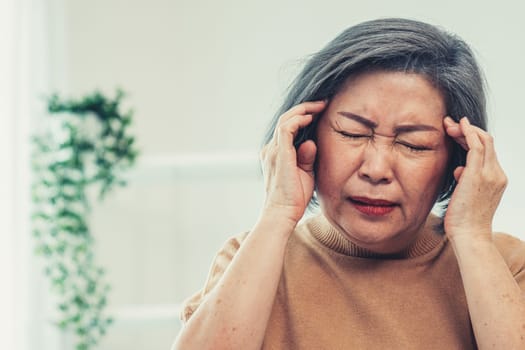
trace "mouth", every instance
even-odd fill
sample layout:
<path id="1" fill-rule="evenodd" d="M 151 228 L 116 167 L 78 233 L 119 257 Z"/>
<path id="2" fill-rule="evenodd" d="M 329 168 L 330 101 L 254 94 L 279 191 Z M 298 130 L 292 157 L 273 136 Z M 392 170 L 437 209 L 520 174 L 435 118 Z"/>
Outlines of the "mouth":
<path id="1" fill-rule="evenodd" d="M 348 198 L 350 202 L 357 210 L 366 215 L 371 216 L 383 216 L 393 211 L 399 204 L 397 203 L 382 199 L 374 199 L 366 197 L 361 197 L 350 197 Z"/>

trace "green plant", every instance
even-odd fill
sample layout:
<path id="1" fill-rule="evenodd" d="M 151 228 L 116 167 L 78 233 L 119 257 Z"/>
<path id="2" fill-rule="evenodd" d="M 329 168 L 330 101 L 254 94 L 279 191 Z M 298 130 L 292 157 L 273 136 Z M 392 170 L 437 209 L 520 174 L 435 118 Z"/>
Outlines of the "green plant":
<path id="1" fill-rule="evenodd" d="M 32 158 L 34 177 L 32 192 L 34 209 L 32 217 L 32 229 L 36 242 L 36 252 L 44 257 L 45 273 L 51 282 L 52 291 L 57 295 L 57 326 L 74 334 L 76 350 L 90 350 L 105 333 L 112 320 L 105 313 L 110 285 L 105 279 L 105 270 L 96 263 L 94 256 L 94 240 L 89 230 L 88 220 L 90 212 L 92 193 L 98 193 L 99 201 L 117 185 L 125 185 L 121 174 L 133 165 L 137 155 L 133 136 L 128 135 L 132 119 L 133 111 L 121 112 L 121 102 L 125 94 L 119 90 L 113 100 L 97 91 L 78 100 L 63 100 L 57 95 L 51 96 L 47 102 L 50 119 L 46 120 L 45 127 L 33 137 L 34 151 Z"/>

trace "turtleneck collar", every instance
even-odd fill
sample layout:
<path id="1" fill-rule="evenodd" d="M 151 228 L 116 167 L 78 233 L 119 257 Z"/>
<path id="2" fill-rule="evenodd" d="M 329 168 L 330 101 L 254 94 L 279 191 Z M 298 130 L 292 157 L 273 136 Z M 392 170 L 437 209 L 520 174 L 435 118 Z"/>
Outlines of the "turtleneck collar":
<path id="1" fill-rule="evenodd" d="M 356 257 L 365 258 L 388 259 L 407 259 L 425 255 L 444 242 L 447 238 L 442 234 L 438 233 L 434 230 L 430 229 L 423 231 L 416 240 L 399 253 L 389 254 L 383 254 L 374 252 L 356 245 L 331 225 L 325 217 L 321 214 L 310 220 L 308 225 L 313 236 L 323 245 L 341 254 Z M 436 218 L 436 226 L 439 220 Z"/>

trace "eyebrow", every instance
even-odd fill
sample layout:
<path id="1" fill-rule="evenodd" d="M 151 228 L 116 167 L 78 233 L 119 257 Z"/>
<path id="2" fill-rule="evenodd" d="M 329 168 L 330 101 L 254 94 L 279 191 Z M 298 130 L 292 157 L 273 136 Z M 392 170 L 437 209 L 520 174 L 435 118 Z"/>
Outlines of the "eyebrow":
<path id="1" fill-rule="evenodd" d="M 441 132 L 437 128 L 431 125 L 423 124 L 409 124 L 403 125 L 396 126 L 394 130 L 396 134 L 409 132 L 422 131 L 432 131 Z M 373 121 L 353 113 L 342 111 L 336 112 L 345 117 L 353 120 L 364 125 L 365 126 L 371 129 L 375 129 L 378 125 Z"/>

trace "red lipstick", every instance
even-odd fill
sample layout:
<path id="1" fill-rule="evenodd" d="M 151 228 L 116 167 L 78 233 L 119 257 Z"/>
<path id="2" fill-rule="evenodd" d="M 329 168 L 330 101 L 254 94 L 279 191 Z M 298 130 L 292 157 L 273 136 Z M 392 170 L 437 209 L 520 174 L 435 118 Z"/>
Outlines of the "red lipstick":
<path id="1" fill-rule="evenodd" d="M 373 199 L 365 197 L 350 197 L 349 200 L 353 204 L 355 208 L 365 215 L 374 216 L 383 216 L 393 211 L 397 204 L 386 200 L 378 199 Z"/>

